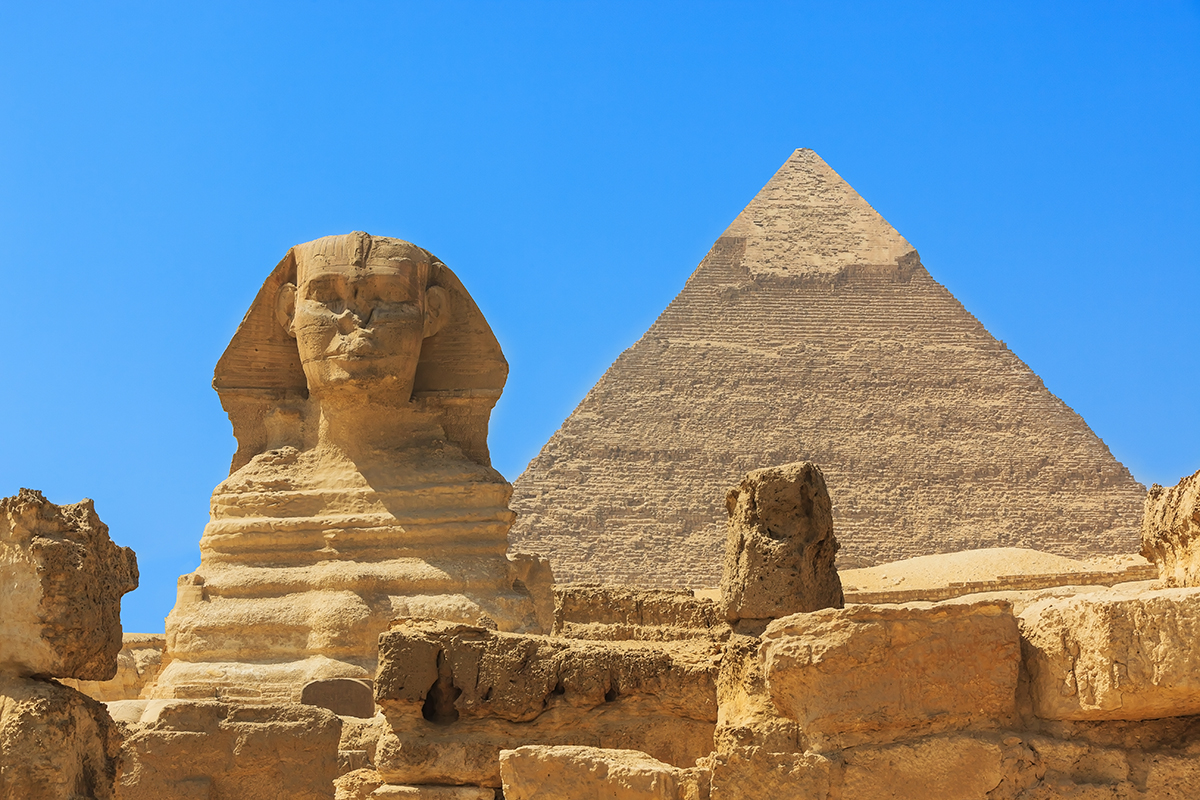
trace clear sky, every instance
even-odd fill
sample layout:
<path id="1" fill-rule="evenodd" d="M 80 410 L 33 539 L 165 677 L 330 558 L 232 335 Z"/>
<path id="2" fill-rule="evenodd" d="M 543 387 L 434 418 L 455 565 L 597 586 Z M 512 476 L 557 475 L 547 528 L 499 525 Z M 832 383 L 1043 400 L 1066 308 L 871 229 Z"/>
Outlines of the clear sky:
<path id="1" fill-rule="evenodd" d="M 509 385 L 493 416 L 491 445 L 495 466 L 513 480 L 616 356 L 651 324 L 723 230 L 796 147 L 812 147 L 918 249 L 927 268 L 1083 417 L 1141 482 L 1171 484 L 1200 467 L 1200 3 L 1071 3 L 596 3 L 574 2 L 5 3 L 0 5 L 0 262 L 5 302 L 0 409 L 0 496 L 31 486 L 61 504 L 91 496 L 116 541 L 138 551 L 143 587 L 124 601 L 125 630 L 161 631 L 178 576 L 195 568 L 211 490 L 226 474 L 235 441 L 210 383 L 213 367 L 266 275 L 292 244 L 355 229 L 408 239 L 434 252 L 457 273 L 487 316 L 511 363 Z"/>

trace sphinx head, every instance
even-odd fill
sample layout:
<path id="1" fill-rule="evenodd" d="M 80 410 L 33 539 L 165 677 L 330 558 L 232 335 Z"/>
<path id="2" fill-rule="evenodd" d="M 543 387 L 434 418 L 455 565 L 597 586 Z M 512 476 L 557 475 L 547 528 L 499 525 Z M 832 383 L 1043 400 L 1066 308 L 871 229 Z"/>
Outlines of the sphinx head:
<path id="1" fill-rule="evenodd" d="M 435 416 L 451 440 L 478 462 L 488 464 L 486 437 L 488 416 L 505 383 L 508 367 L 495 336 L 463 285 L 446 265 L 422 248 L 402 240 L 356 232 L 314 240 L 291 248 L 268 276 L 215 369 L 213 384 L 231 421 L 238 446 L 230 471 L 238 469 L 258 454 L 286 445 L 302 445 L 301 426 L 314 401 L 320 409 L 336 411 L 340 401 L 355 404 L 356 398 L 396 407 L 409 404 Z"/>
<path id="2" fill-rule="evenodd" d="M 426 250 L 400 240 L 352 234 L 321 239 L 296 247 L 296 282 L 281 285 L 276 298 L 276 319 L 295 341 L 310 394 L 319 400 L 351 394 L 377 400 L 409 402 L 424 340 L 438 332 L 446 322 L 450 306 L 445 288 L 430 284 L 434 260 Z"/>

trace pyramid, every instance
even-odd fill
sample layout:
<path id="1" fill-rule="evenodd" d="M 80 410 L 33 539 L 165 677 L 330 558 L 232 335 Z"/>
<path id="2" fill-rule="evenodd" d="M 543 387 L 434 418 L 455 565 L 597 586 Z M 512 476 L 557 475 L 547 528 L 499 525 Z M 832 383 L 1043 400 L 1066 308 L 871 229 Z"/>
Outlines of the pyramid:
<path id="1" fill-rule="evenodd" d="M 510 535 L 511 549 L 549 556 L 559 582 L 593 581 L 659 587 L 717 586 L 725 538 L 725 492 L 751 469 L 812 459 L 823 469 L 832 498 L 842 566 L 860 566 L 917 556 L 987 547 L 1026 547 L 1070 557 L 1137 551 L 1144 489 L 1072 409 L 1046 389 L 1038 377 L 923 268 L 916 250 L 813 151 L 797 150 L 720 237 L 670 305 L 634 345 L 622 353 L 516 481 L 512 507 L 519 515 Z"/>

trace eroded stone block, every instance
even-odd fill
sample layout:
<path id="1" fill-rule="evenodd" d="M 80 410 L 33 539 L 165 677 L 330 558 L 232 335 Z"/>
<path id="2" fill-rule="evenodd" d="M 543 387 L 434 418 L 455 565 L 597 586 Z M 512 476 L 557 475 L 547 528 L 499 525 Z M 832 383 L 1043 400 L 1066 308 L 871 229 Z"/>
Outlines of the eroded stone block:
<path id="1" fill-rule="evenodd" d="M 580 709 L 558 705 L 531 722 L 512 722 L 500 719 L 468 719 L 442 725 L 399 715 L 389 715 L 390 728 L 380 739 L 375 758 L 377 770 L 388 782 L 399 784 L 443 784 L 458 783 L 500 787 L 499 752 L 527 745 L 578 745 L 620 749 L 637 749 L 674 766 L 689 766 L 713 750 L 713 723 L 682 718 L 662 712 L 654 702 L 623 699 L 598 709 Z"/>
<path id="2" fill-rule="evenodd" d="M 973 603 L 912 604 L 894 606 L 856 606 L 795 615 L 773 622 L 763 634 L 760 657 L 770 698 L 780 713 L 798 722 L 810 747 L 818 752 L 864 742 L 885 742 L 908 735 L 972 728 L 993 728 L 1014 716 L 1020 648 L 1017 627 L 1008 602 L 981 601 Z"/>
<path id="3" fill-rule="evenodd" d="M 376 700 L 390 711 L 417 710 L 429 721 L 450 722 L 463 718 L 497 718 L 517 722 L 533 720 L 554 705 L 564 704 L 587 709 L 635 696 L 650 696 L 683 718 L 716 721 L 716 682 L 721 648 L 713 642 L 692 640 L 660 644 L 584 641 L 538 636 L 500 633 L 476 627 L 430 620 L 404 620 L 380 637 L 380 668 L 376 682 Z"/>
<path id="4" fill-rule="evenodd" d="M 0 615 L 0 670 L 22 675 L 37 675 L 100 681 L 113 678 L 117 670 L 117 656 L 121 649 L 120 597 L 137 586 L 138 576 L 136 557 L 131 549 L 117 546 L 108 536 L 108 527 L 98 518 L 91 500 L 60 506 L 48 502 L 40 492 L 22 488 L 17 496 L 0 500 L 0 581 L 5 593 L 4 613 Z"/>
<path id="5" fill-rule="evenodd" d="M 313 681 L 305 685 L 301 692 L 300 703 L 327 709 L 340 716 L 347 716 L 361 718 L 371 718 L 376 713 L 372 685 L 367 681 L 347 679 L 329 679 Z"/>
<path id="6" fill-rule="evenodd" d="M 729 636 L 729 628 L 718 605 L 711 600 L 698 598 L 689 590 L 660 590 L 619 586 L 570 585 L 554 587 L 554 635 L 577 639 L 662 641 L 708 637 L 723 638 Z"/>
<path id="7" fill-rule="evenodd" d="M 708 800 L 711 775 L 705 768 L 683 769 L 666 764 L 640 751 L 573 746 L 526 746 L 500 753 L 500 766 L 505 800 L 540 800 L 547 798 L 603 797 L 615 800 Z"/>
<path id="8" fill-rule="evenodd" d="M 1138 720 L 1200 714 L 1200 590 L 1187 588 L 1130 593 L 1118 590 L 1047 599 L 1027 607 L 1019 618 L 1035 714 L 1046 719 L 1075 720 Z"/>
<path id="9" fill-rule="evenodd" d="M 0 798 L 19 800 L 108 800 L 114 797 L 115 762 L 120 746 L 120 737 L 103 704 L 55 681 L 0 676 Z"/>
<path id="10" fill-rule="evenodd" d="M 863 746 L 850 749 L 842 753 L 845 765 L 841 796 L 843 800 L 987 800 L 990 792 L 998 787 L 1003 777 L 1003 745 L 998 741 L 959 735 L 949 735 L 881 746 Z"/>
<path id="11" fill-rule="evenodd" d="M 711 800 L 758 800 L 777 797 L 797 798 L 805 800 L 825 800 L 830 795 L 832 760 L 818 754 L 790 752 L 786 753 L 770 752 L 763 748 L 738 748 L 714 754 L 712 767 Z"/>
<path id="12" fill-rule="evenodd" d="M 1157 564 L 1161 578 L 1176 587 L 1200 586 L 1200 470 L 1192 475 L 1184 478 L 1174 487 L 1169 489 L 1156 485 L 1152 486 L 1146 498 L 1142 526 L 1142 554 Z"/>
<path id="13" fill-rule="evenodd" d="M 127 725 L 127 735 L 122 750 L 122 772 L 119 789 L 120 800 L 156 800 L 179 797 L 222 798 L 253 800 L 333 800 L 335 779 L 338 775 L 338 746 L 342 722 L 329 710 L 304 705 L 248 706 L 211 701 L 143 700 L 142 713 L 137 723 Z"/>
<path id="14" fill-rule="evenodd" d="M 845 604 L 834 561 L 839 546 L 834 536 L 830 498 L 820 469 L 812 462 L 801 462 L 749 472 L 738 486 L 730 490 L 725 501 L 729 517 L 721 590 L 722 604 L 728 619 L 771 619 Z"/>
<path id="15" fill-rule="evenodd" d="M 407 800 L 494 800 L 495 792 L 492 788 L 465 786 L 413 785 L 395 785 L 385 784 L 376 789 L 369 797 L 374 798 L 393 798 Z"/>

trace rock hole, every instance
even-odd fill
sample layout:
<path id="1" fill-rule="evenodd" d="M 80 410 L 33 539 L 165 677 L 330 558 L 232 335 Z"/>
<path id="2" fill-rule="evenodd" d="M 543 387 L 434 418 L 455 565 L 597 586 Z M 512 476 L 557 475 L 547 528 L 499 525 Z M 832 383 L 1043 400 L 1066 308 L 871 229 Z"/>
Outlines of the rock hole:
<path id="1" fill-rule="evenodd" d="M 604 698 L 606 702 L 613 702 L 619 697 L 618 692 L 616 686 L 610 686 L 609 690 L 605 693 Z"/>
<path id="2" fill-rule="evenodd" d="M 565 687 L 561 680 L 557 683 L 552 691 L 552 694 L 557 695 L 565 695 Z"/>
<path id="3" fill-rule="evenodd" d="M 445 662 L 444 651 L 437 654 L 438 677 L 427 693 L 422 709 L 422 715 L 428 721 L 441 725 L 448 725 L 458 720 L 460 714 L 454 704 L 463 691 L 455 686 L 448 666 Z"/>

